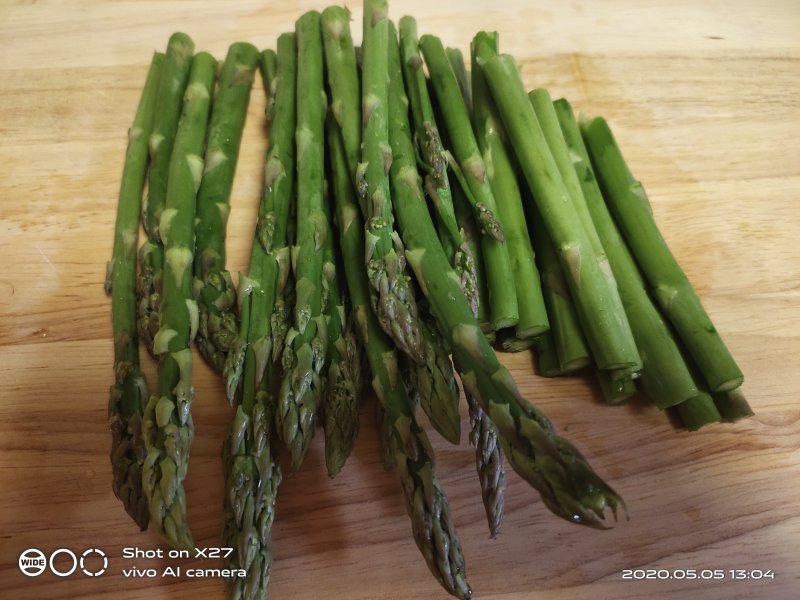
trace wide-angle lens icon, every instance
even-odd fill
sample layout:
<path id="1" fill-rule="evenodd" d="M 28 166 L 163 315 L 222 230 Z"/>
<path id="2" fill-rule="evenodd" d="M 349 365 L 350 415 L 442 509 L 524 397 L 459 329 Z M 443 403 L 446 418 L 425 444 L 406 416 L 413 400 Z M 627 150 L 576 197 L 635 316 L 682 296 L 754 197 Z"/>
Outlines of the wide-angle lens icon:
<path id="1" fill-rule="evenodd" d="M 35 548 L 25 549 L 21 554 L 18 561 L 18 565 L 22 573 L 31 577 L 41 575 L 47 567 L 47 559 L 45 555 L 42 551 Z"/>

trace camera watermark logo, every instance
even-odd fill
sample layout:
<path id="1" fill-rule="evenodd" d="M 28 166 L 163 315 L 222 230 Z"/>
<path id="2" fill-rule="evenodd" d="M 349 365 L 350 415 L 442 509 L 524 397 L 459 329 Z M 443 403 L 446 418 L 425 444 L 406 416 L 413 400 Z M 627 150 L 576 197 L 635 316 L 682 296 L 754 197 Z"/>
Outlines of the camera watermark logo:
<path id="1" fill-rule="evenodd" d="M 86 576 L 94 577 L 102 575 L 108 569 L 108 557 L 102 550 L 95 548 L 86 549 L 79 557 L 73 551 L 67 548 L 59 548 L 52 551 L 48 559 L 47 555 L 39 549 L 30 548 L 23 551 L 20 555 L 18 563 L 21 572 L 25 575 L 31 577 L 39 576 L 48 568 L 55 575 L 59 577 L 66 577 L 72 575 L 78 568 Z M 57 566 L 55 560 L 60 557 L 64 557 L 59 562 L 67 561 L 65 565 Z"/>

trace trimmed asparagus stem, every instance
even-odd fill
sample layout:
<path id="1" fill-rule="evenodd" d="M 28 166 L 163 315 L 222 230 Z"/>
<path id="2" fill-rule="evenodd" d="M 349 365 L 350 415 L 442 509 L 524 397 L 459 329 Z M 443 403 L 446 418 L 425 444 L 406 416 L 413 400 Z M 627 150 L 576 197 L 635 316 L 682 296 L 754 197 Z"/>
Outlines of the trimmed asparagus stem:
<path id="1" fill-rule="evenodd" d="M 672 335 L 646 290 L 644 281 L 607 208 L 600 190 L 571 107 L 565 99 L 554 102 L 555 109 L 576 175 L 582 189 L 586 204 L 608 258 L 643 361 L 641 382 L 645 392 L 659 408 L 665 408 L 692 398 L 699 393 L 697 386 Z"/>
<path id="2" fill-rule="evenodd" d="M 440 241 L 451 264 L 461 279 L 461 287 L 476 312 L 479 304 L 474 258 L 464 238 L 464 231 L 459 228 L 454 209 L 447 169 L 447 158 L 437 126 L 419 51 L 416 21 L 411 17 L 406 16 L 401 19 L 399 25 L 403 75 L 408 91 L 416 143 L 423 168 L 427 171 L 425 177 L 425 189 L 435 211 Z"/>
<path id="3" fill-rule="evenodd" d="M 536 264 L 523 209 L 520 191 L 509 151 L 506 146 L 506 135 L 492 98 L 484 75 L 473 56 L 472 67 L 473 127 L 484 162 L 487 166 L 487 174 L 497 205 L 504 231 L 514 280 L 519 316 L 515 329 L 515 338 L 519 340 L 530 339 L 548 330 L 550 326 L 542 293 L 540 277 Z M 477 36 L 496 48 L 496 36 L 482 32 Z"/>
<path id="4" fill-rule="evenodd" d="M 700 391 L 697 395 L 675 406 L 676 411 L 687 430 L 691 431 L 695 431 L 709 424 L 720 422 L 722 418 L 710 394 L 704 391 Z"/>
<path id="5" fill-rule="evenodd" d="M 322 311 L 322 280 L 323 257 L 321 250 L 330 231 L 324 204 L 324 124 L 327 102 L 323 86 L 323 52 L 320 28 L 320 13 L 310 10 L 297 20 L 296 31 L 298 52 L 297 99 L 297 127 L 295 135 L 297 158 L 297 241 L 291 252 L 296 294 L 293 323 L 284 344 L 283 362 L 286 374 L 281 384 L 277 417 L 278 429 L 285 444 L 290 448 L 293 468 L 299 468 L 309 448 L 314 435 L 317 415 L 325 385 L 323 368 L 327 361 L 328 349 L 327 323 Z"/>
<path id="6" fill-rule="evenodd" d="M 753 416 L 754 414 L 740 388 L 727 392 L 713 393 L 712 395 L 714 402 L 724 422 L 732 423 L 745 418 Z"/>
<path id="7" fill-rule="evenodd" d="M 143 468 L 143 487 L 149 503 L 151 522 L 157 531 L 168 543 L 177 548 L 192 549 L 194 545 L 187 521 L 183 481 L 187 475 L 189 453 L 193 437 L 191 406 L 194 397 L 191 344 L 198 328 L 198 309 L 192 293 L 192 265 L 194 238 L 196 196 L 202 174 L 203 162 L 202 156 L 217 62 L 209 53 L 199 53 L 194 57 L 183 103 L 183 108 L 170 162 L 166 204 L 158 227 L 164 244 L 164 264 L 163 295 L 160 310 L 162 324 L 154 339 L 154 352 L 160 356 L 157 392 L 150 397 L 143 416 L 143 431 L 147 452 Z"/>
<path id="8" fill-rule="evenodd" d="M 603 191 L 606 202 L 618 225 L 621 233 L 636 259 L 660 307 L 679 335 L 712 391 L 718 392 L 736 389 L 743 381 L 743 375 L 712 323 L 700 300 L 669 249 L 655 222 L 642 184 L 633 177 L 605 120 L 600 117 L 581 124 L 581 130 Z"/>
<path id="9" fill-rule="evenodd" d="M 471 598 L 471 591 L 466 581 L 463 557 L 446 498 L 435 474 L 432 452 L 424 432 L 416 423 L 402 379 L 399 375 L 398 358 L 391 340 L 384 332 L 370 306 L 370 284 L 363 266 L 365 244 L 361 214 L 351 189 L 336 184 L 334 191 L 338 229 L 347 283 L 358 328 L 373 377 L 371 383 L 379 401 L 385 454 L 384 461 L 390 460 L 397 466 L 416 543 L 431 571 L 444 588 L 460 598 Z M 339 132 L 330 130 L 327 139 L 334 174 L 348 168 Z M 334 181 L 343 180 L 343 175 L 334 176 Z"/>
<path id="10" fill-rule="evenodd" d="M 622 502 L 618 495 L 596 475 L 577 449 L 554 432 L 552 424 L 540 411 L 522 397 L 509 373 L 501 364 L 480 330 L 442 249 L 425 203 L 407 119 L 407 101 L 403 87 L 395 84 L 390 95 L 390 137 L 394 159 L 390 173 L 395 193 L 395 207 L 401 231 L 408 248 L 407 257 L 442 331 L 447 333 L 464 388 L 480 402 L 482 408 L 497 427 L 503 448 L 513 468 L 540 493 L 546 506 L 557 515 L 572 522 L 601 528 L 605 507 L 615 511 Z"/>
<path id="11" fill-rule="evenodd" d="M 556 377 L 564 374 L 560 367 L 558 355 L 556 349 L 553 332 L 549 331 L 534 339 L 533 348 L 537 361 L 536 365 L 539 375 L 545 377 Z"/>
<path id="12" fill-rule="evenodd" d="M 360 160 L 361 148 L 361 95 L 358 68 L 349 24 L 351 16 L 347 8 L 332 5 L 322 12 L 321 23 L 327 72 L 327 80 L 331 96 L 330 109 L 340 129 L 347 158 L 347 163 L 352 185 L 356 184 L 356 174 Z"/>
<path id="13" fill-rule="evenodd" d="M 608 404 L 613 405 L 621 404 L 637 393 L 636 385 L 632 379 L 613 379 L 608 371 L 595 369 L 595 375 L 602 395 L 604 399 Z"/>
<path id="14" fill-rule="evenodd" d="M 125 162 L 120 185 L 112 258 L 109 262 L 105 290 L 111 297 L 114 344 L 114 383 L 110 388 L 108 408 L 108 422 L 112 437 L 110 456 L 113 474 L 112 489 L 131 517 L 143 531 L 147 528 L 149 520 L 148 504 L 142 489 L 142 464 L 146 452 L 141 434 L 143 408 L 148 396 L 147 385 L 140 368 L 136 315 L 136 254 L 142 196 L 148 160 L 148 140 L 152 130 L 159 79 L 165 56 L 160 53 L 154 53 L 133 123 L 129 131 Z"/>
<path id="15" fill-rule="evenodd" d="M 540 357 L 540 371 L 547 376 L 561 375 L 577 371 L 590 364 L 591 359 L 580 322 L 576 313 L 558 254 L 533 199 L 527 195 L 525 204 L 532 233 L 536 259 L 541 276 L 542 290 L 549 317 L 551 340 L 552 346 L 547 345 L 547 341 L 538 342 L 537 346 Z M 555 352 L 555 361 L 549 356 L 540 356 L 551 350 Z"/>
<path id="16" fill-rule="evenodd" d="M 471 75 L 466 69 L 465 61 L 462 53 L 460 49 L 447 47 L 446 54 L 457 80 L 468 114 L 471 116 L 473 112 L 473 101 Z"/>
<path id="17" fill-rule="evenodd" d="M 497 55 L 487 44 L 479 44 L 476 49 L 477 62 L 483 69 L 522 170 L 550 235 L 559 253 L 568 284 L 588 343 L 597 366 L 602 369 L 617 370 L 638 364 L 626 350 L 630 348 L 629 329 L 614 315 L 613 308 L 618 304 L 611 297 L 603 265 L 597 261 L 583 226 L 575 216 L 569 196 L 532 107 L 527 97 L 514 59 L 507 55 Z"/>
<path id="18" fill-rule="evenodd" d="M 497 206 L 487 175 L 487 171 L 471 126 L 466 106 L 458 88 L 458 84 L 440 39 L 425 34 L 419 41 L 428 69 L 455 158 L 461 168 L 467 187 L 467 198 L 471 200 L 484 236 L 481 242 L 486 271 L 492 327 L 497 330 L 516 325 L 519 317 L 512 266 L 502 227 L 499 220 Z"/>
<path id="19" fill-rule="evenodd" d="M 265 86 L 271 90 L 270 115 L 272 122 L 265 164 L 264 190 L 259 208 L 259 217 L 252 247 L 248 274 L 239 278 L 240 333 L 236 344 L 229 354 L 241 357 L 228 362 L 239 362 L 242 375 L 238 389 L 234 386 L 237 409 L 223 446 L 223 464 L 226 485 L 223 539 L 234 551 L 228 558 L 229 569 L 246 569 L 247 577 L 232 576 L 227 582 L 230 597 L 236 599 L 264 598 L 270 577 L 272 560 L 271 535 L 277 491 L 281 478 L 274 428 L 276 401 L 274 390 L 278 368 L 273 359 L 275 346 L 281 347 L 281 342 L 276 340 L 271 318 L 286 284 L 289 268 L 289 251 L 287 235 L 293 184 L 295 152 L 294 140 L 296 116 L 295 92 L 297 59 L 294 33 L 280 35 L 277 44 L 278 50 L 274 67 L 265 68 Z"/>
<path id="20" fill-rule="evenodd" d="M 140 340 L 154 358 L 153 339 L 160 326 L 160 310 L 162 286 L 164 251 L 159 229 L 159 222 L 166 203 L 167 188 L 170 160 L 181 111 L 182 100 L 189 76 L 195 43 L 184 33 L 175 33 L 170 37 L 163 66 L 160 75 L 152 130 L 148 141 L 150 157 L 147 192 L 142 208 L 142 221 L 148 237 L 139 250 L 137 286 L 137 324 Z"/>
<path id="21" fill-rule="evenodd" d="M 362 159 L 356 178 L 365 213 L 366 225 L 366 265 L 371 287 L 372 306 L 382 327 L 393 339 L 399 348 L 419 364 L 425 360 L 422 336 L 417 308 L 405 269 L 406 263 L 402 241 L 395 231 L 388 175 L 392 157 L 388 139 L 387 105 L 388 101 L 388 9 L 386 0 L 367 0 L 364 4 L 363 33 L 362 109 L 363 117 L 362 142 Z"/>
<path id="22" fill-rule="evenodd" d="M 195 278 L 194 283 L 200 318 L 196 344 L 205 360 L 220 373 L 224 370 L 228 353 L 235 341 L 238 331 L 238 318 L 235 311 L 236 294 L 230 275 L 226 268 L 225 239 L 228 216 L 230 211 L 230 197 L 255 70 L 260 57 L 258 50 L 250 44 L 238 42 L 231 45 L 220 73 L 209 126 L 204 171 L 197 199 L 197 215 L 194 270 Z"/>

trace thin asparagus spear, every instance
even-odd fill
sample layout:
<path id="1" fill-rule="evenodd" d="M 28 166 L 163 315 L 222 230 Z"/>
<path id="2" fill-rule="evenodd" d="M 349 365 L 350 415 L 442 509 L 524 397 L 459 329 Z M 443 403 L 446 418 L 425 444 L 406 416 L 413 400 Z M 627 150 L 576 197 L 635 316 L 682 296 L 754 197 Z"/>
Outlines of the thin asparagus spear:
<path id="1" fill-rule="evenodd" d="M 605 120 L 600 117 L 581 124 L 581 130 L 610 210 L 619 226 L 621 234 L 629 246 L 667 319 L 671 322 L 713 392 L 730 391 L 743 383 L 743 375 L 712 323 L 700 300 L 669 249 L 655 222 L 643 186 L 633 177 Z"/>
<path id="2" fill-rule="evenodd" d="M 436 213 L 436 221 L 441 243 L 455 271 L 460 276 L 462 289 L 476 313 L 479 301 L 474 259 L 465 241 L 464 231 L 459 228 L 454 209 L 447 171 L 447 158 L 437 126 L 419 51 L 416 21 L 407 15 L 400 20 L 399 27 L 403 75 L 408 90 L 416 145 L 420 155 L 422 166 L 427 172 L 425 176 L 425 189 Z"/>
<path id="3" fill-rule="evenodd" d="M 607 279 L 603 271 L 604 265 L 597 261 L 586 233 L 580 221 L 576 216 L 554 159 L 526 94 L 514 59 L 507 55 L 497 55 L 488 44 L 477 44 L 475 57 L 484 72 L 523 173 L 551 237 L 558 250 L 579 318 L 596 364 L 600 369 L 617 370 L 638 364 L 638 355 L 635 361 L 627 350 L 633 345 L 628 338 L 630 331 L 614 314 L 613 309 L 617 304 L 611 297 Z"/>
<path id="4" fill-rule="evenodd" d="M 512 266 L 499 218 L 495 199 L 488 180 L 486 168 L 471 126 L 468 113 L 441 41 L 435 37 L 426 34 L 420 38 L 420 46 L 430 73 L 431 79 L 455 158 L 463 172 L 468 199 L 474 200 L 473 208 L 484 235 L 481 242 L 486 269 L 490 313 L 492 326 L 497 330 L 515 325 L 519 318 Z"/>
<path id="5" fill-rule="evenodd" d="M 471 118 L 473 111 L 473 100 L 471 75 L 466 69 L 465 61 L 462 53 L 460 49 L 447 47 L 446 52 L 448 60 L 455 75 L 468 113 Z"/>
<path id="6" fill-rule="evenodd" d="M 553 103 L 573 167 L 598 235 L 608 257 L 643 363 L 641 382 L 645 392 L 659 408 L 665 408 L 693 397 L 699 393 L 697 386 L 672 335 L 647 292 L 642 277 L 605 204 L 570 104 L 562 99 Z"/>
<path id="7" fill-rule="evenodd" d="M 234 551 L 228 558 L 227 566 L 233 570 L 246 569 L 247 577 L 232 576 L 227 581 L 230 598 L 237 599 L 265 598 L 271 571 L 271 533 L 277 491 L 281 478 L 274 428 L 276 401 L 274 390 L 278 367 L 272 358 L 273 348 L 277 344 L 271 318 L 288 276 L 289 258 L 287 234 L 293 183 L 295 151 L 294 141 L 296 114 L 295 89 L 297 60 L 294 33 L 286 33 L 278 37 L 275 67 L 265 69 L 265 86 L 271 90 L 270 108 L 271 128 L 265 166 L 264 188 L 259 209 L 259 219 L 252 247 L 248 274 L 239 277 L 240 335 L 243 375 L 235 397 L 237 409 L 224 443 L 222 456 L 226 485 L 223 540 Z"/>
<path id="8" fill-rule="evenodd" d="M 136 314 L 135 288 L 136 282 L 136 251 L 142 195 L 148 159 L 148 142 L 153 124 L 155 103 L 164 54 L 154 53 L 133 123 L 129 131 L 125 163 L 120 186 L 112 259 L 109 263 L 105 291 L 111 297 L 114 340 L 114 383 L 110 388 L 108 408 L 108 422 L 112 437 L 110 456 L 113 472 L 112 489 L 136 524 L 144 531 L 148 526 L 149 516 L 147 501 L 143 494 L 141 468 L 146 452 L 141 434 L 143 408 L 148 396 L 146 381 L 140 369 Z"/>
<path id="9" fill-rule="evenodd" d="M 362 160 L 356 176 L 357 186 L 362 198 L 362 207 L 366 207 L 366 264 L 371 287 L 372 306 L 384 330 L 392 337 L 399 348 L 421 364 L 425 358 L 417 308 L 405 269 L 406 264 L 402 242 L 395 231 L 388 177 L 388 171 L 392 158 L 388 141 L 387 106 L 388 84 L 387 69 L 388 21 L 386 0 L 366 0 L 364 4 L 363 39 L 362 107 L 363 115 L 362 144 Z"/>
<path id="10" fill-rule="evenodd" d="M 159 230 L 159 222 L 166 203 L 167 184 L 170 160 L 181 111 L 182 99 L 189 76 L 194 44 L 186 34 L 176 32 L 170 38 L 159 80 L 153 127 L 148 141 L 150 157 L 147 192 L 142 208 L 142 221 L 148 237 L 139 250 L 137 285 L 137 326 L 140 340 L 151 355 L 156 356 L 153 350 L 153 339 L 160 326 L 160 313 L 164 252 L 163 245 Z"/>
<path id="11" fill-rule="evenodd" d="M 362 218 L 351 188 L 340 183 L 347 178 L 341 173 L 348 168 L 339 131 L 329 131 L 327 141 L 332 163 L 337 224 L 346 277 L 356 321 L 373 378 L 371 384 L 378 398 L 384 433 L 382 437 L 389 447 L 385 449 L 384 459 L 394 461 L 400 477 L 415 540 L 431 571 L 445 589 L 459 598 L 468 599 L 472 595 L 466 580 L 463 556 L 446 497 L 435 474 L 432 451 L 423 430 L 417 424 L 398 370 L 398 357 L 391 340 L 384 332 L 370 306 L 370 283 L 363 268 L 365 245 Z"/>
<path id="12" fill-rule="evenodd" d="M 482 408 L 497 427 L 505 453 L 514 469 L 540 493 L 547 507 L 556 514 L 572 522 L 601 528 L 605 508 L 610 507 L 614 513 L 623 500 L 598 477 L 575 447 L 554 432 L 552 424 L 542 413 L 520 395 L 509 373 L 500 363 L 491 347 L 483 336 L 442 249 L 425 203 L 409 129 L 407 111 L 408 103 L 401 82 L 393 78 L 390 96 L 390 139 L 394 156 L 390 173 L 395 195 L 395 209 L 402 234 L 409 248 L 407 255 L 418 282 L 429 302 L 442 331 L 447 332 L 463 385 L 480 403 Z"/>
<path id="13" fill-rule="evenodd" d="M 281 384 L 277 422 L 282 439 L 291 451 L 293 468 L 299 468 L 307 452 L 314 434 L 317 415 L 325 385 L 324 367 L 328 351 L 328 337 L 325 317 L 322 313 L 322 282 L 323 255 L 321 250 L 330 231 L 324 204 L 324 124 L 327 101 L 323 86 L 323 55 L 319 12 L 309 11 L 297 20 L 296 31 L 298 52 L 297 99 L 297 127 L 295 135 L 297 154 L 297 241 L 291 252 L 296 294 L 293 324 L 286 337 L 283 358 L 286 375 Z"/>
<path id="14" fill-rule="evenodd" d="M 166 201 L 159 226 L 160 236 L 164 243 L 164 264 L 163 295 L 160 309 L 161 326 L 154 339 L 153 350 L 159 357 L 157 392 L 149 398 L 143 417 L 143 432 L 147 453 L 143 468 L 143 487 L 148 500 L 151 522 L 162 537 L 175 548 L 192 549 L 194 545 L 186 518 L 186 509 L 183 482 L 187 473 L 189 452 L 193 437 L 191 406 L 193 400 L 191 344 L 198 328 L 198 308 L 192 294 L 192 267 L 196 196 L 202 174 L 203 164 L 202 154 L 217 63 L 209 53 L 199 53 L 193 59 L 189 81 L 184 97 L 183 108 L 170 162 Z"/>
<path id="15" fill-rule="evenodd" d="M 533 342 L 533 349 L 536 356 L 537 364 L 538 374 L 544 377 L 556 377 L 565 374 L 560 367 L 559 360 L 554 339 L 554 332 L 551 330 L 537 337 Z"/>
<path id="16" fill-rule="evenodd" d="M 197 215 L 194 269 L 194 290 L 199 309 L 199 328 L 195 342 L 205 360 L 220 373 L 224 370 L 228 353 L 238 334 L 238 318 L 235 312 L 235 290 L 229 273 L 226 268 L 225 237 L 230 205 L 230 197 L 255 70 L 260 57 L 258 50 L 249 43 L 237 42 L 230 46 L 219 76 L 218 88 L 214 99 L 208 134 L 204 171 L 197 199 Z"/>
<path id="17" fill-rule="evenodd" d="M 472 65 L 472 96 L 474 101 L 472 116 L 473 127 L 484 162 L 487 166 L 487 174 L 503 226 L 512 269 L 518 308 L 519 318 L 514 330 L 516 340 L 530 339 L 548 330 L 550 326 L 541 289 L 540 275 L 536 265 L 523 209 L 520 191 L 509 151 L 506 146 L 506 135 L 492 98 L 484 75 L 473 56 Z M 497 36 L 481 32 L 477 36 L 496 48 Z M 503 345 L 514 346 L 508 339 Z"/>

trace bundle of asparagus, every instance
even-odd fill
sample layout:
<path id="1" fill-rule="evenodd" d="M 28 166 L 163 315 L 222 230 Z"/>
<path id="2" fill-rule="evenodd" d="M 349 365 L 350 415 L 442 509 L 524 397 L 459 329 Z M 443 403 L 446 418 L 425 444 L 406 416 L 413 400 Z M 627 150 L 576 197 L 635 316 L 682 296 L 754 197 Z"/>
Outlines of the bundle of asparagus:
<path id="1" fill-rule="evenodd" d="M 418 404 L 441 436 L 457 445 L 462 427 L 456 370 L 464 390 L 489 532 L 495 537 L 503 515 L 506 462 L 535 489 L 551 512 L 571 522 L 605 529 L 605 509 L 616 513 L 624 501 L 594 472 L 585 458 L 517 388 L 492 345 L 514 352 L 534 348 L 542 376 L 564 375 L 592 365 L 608 403 L 620 403 L 641 389 L 660 409 L 676 410 L 688 429 L 752 414 L 739 389 L 743 377 L 658 230 L 641 183 L 633 178 L 604 119 L 577 120 L 567 100 L 552 101 L 546 89 L 526 93 L 513 57 L 498 54 L 498 34 L 479 32 L 472 41 L 469 73 L 461 55 L 430 34 L 418 38 L 415 19 L 389 20 L 386 0 L 365 0 L 361 53 L 353 45 L 347 9 L 336 7 L 300 16 L 294 32 L 279 36 L 276 54 L 239 42 L 231 46 L 215 87 L 216 61 L 179 32 L 170 39 L 165 55 L 155 53 L 129 139 L 107 287 L 112 296 L 115 379 L 109 403 L 115 493 L 142 530 L 150 523 L 173 547 L 193 547 L 183 489 L 192 437 L 191 341 L 222 375 L 234 410 L 222 451 L 225 480 L 223 538 L 231 549 L 230 598 L 266 598 L 271 566 L 272 527 L 283 446 L 298 469 L 320 422 L 325 430 L 325 458 L 331 478 L 342 469 L 357 437 L 362 379 L 369 380 L 378 402 L 386 462 L 398 470 L 415 541 L 435 578 L 454 597 L 471 597 L 461 545 L 426 434 L 415 417 Z M 256 66 L 260 67 L 268 97 L 269 144 L 248 273 L 238 275 L 238 289 L 225 266 L 225 231 L 242 131 Z M 157 390 L 150 398 L 139 365 L 138 338 L 159 361 Z M 137 212 L 148 236 L 136 260 Z M 147 200 L 141 202 L 147 172 Z"/>

